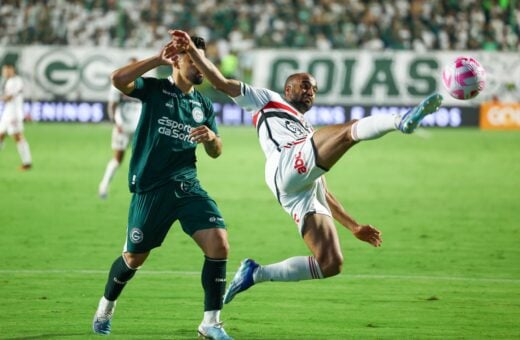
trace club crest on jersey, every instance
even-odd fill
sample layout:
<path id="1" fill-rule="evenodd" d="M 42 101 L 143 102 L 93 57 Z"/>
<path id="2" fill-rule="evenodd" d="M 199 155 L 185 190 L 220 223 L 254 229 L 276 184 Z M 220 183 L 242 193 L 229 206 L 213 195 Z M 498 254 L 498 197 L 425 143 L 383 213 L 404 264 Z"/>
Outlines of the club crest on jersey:
<path id="1" fill-rule="evenodd" d="M 204 114 L 202 110 L 198 107 L 194 107 L 192 111 L 192 116 L 196 123 L 202 123 L 204 119 Z"/>
<path id="2" fill-rule="evenodd" d="M 144 237 L 143 233 L 140 229 L 136 228 L 132 228 L 130 232 L 129 238 L 132 243 L 137 244 L 141 243 L 142 242 Z"/>
<path id="3" fill-rule="evenodd" d="M 286 128 L 293 133 L 296 138 L 300 138 L 306 136 L 306 132 L 301 126 L 296 123 L 292 121 L 286 120 L 285 123 Z"/>

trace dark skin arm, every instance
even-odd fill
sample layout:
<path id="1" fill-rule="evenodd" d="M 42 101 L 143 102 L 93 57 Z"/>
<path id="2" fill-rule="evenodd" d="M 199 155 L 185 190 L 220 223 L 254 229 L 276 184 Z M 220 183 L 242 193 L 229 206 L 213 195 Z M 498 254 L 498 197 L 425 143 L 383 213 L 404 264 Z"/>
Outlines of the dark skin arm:
<path id="1" fill-rule="evenodd" d="M 381 246 L 382 240 L 381 236 L 381 232 L 376 228 L 370 225 L 361 225 L 352 218 L 346 211 L 342 205 L 334 196 L 328 189 L 324 178 L 322 175 L 322 179 L 326 189 L 326 196 L 327 202 L 332 213 L 334 219 L 345 227 L 352 232 L 355 237 L 360 240 L 368 243 L 376 247 Z"/>

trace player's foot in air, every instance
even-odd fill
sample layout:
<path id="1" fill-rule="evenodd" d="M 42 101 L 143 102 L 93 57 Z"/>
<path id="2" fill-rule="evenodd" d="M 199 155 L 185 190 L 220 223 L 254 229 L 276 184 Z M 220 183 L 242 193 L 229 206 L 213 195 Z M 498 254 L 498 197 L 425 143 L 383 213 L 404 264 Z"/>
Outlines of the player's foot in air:
<path id="1" fill-rule="evenodd" d="M 105 335 L 109 335 L 111 331 L 111 321 L 115 308 L 115 304 L 113 308 L 105 309 L 99 307 L 94 316 L 92 327 L 95 333 Z"/>
<path id="2" fill-rule="evenodd" d="M 198 334 L 202 339 L 223 340 L 233 340 L 233 338 L 228 335 L 224 329 L 222 323 L 217 323 L 212 325 L 200 324 L 198 328 Z"/>
<path id="3" fill-rule="evenodd" d="M 250 259 L 244 259 L 230 284 L 225 293 L 224 298 L 224 303 L 226 304 L 230 302 L 235 296 L 237 294 L 250 288 L 254 283 L 253 274 L 256 268 L 260 266 L 256 262 Z"/>
<path id="4" fill-rule="evenodd" d="M 425 99 L 418 105 L 410 110 L 402 116 L 401 120 L 398 127 L 403 133 L 409 134 L 413 132 L 417 127 L 424 117 L 429 114 L 436 112 L 439 108 L 441 104 L 443 99 L 442 95 L 436 93 L 429 96 Z"/>

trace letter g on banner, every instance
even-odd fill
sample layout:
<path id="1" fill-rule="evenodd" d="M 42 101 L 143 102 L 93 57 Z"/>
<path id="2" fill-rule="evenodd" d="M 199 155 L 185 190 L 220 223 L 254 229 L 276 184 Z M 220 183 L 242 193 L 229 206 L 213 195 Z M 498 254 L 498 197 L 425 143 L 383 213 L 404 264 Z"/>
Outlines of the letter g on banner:
<path id="1" fill-rule="evenodd" d="M 54 94 L 63 95 L 67 94 L 76 87 L 80 79 L 80 75 L 78 71 L 78 60 L 73 54 L 64 49 L 55 49 L 41 56 L 35 66 L 34 75 L 36 81 L 44 90 Z"/>

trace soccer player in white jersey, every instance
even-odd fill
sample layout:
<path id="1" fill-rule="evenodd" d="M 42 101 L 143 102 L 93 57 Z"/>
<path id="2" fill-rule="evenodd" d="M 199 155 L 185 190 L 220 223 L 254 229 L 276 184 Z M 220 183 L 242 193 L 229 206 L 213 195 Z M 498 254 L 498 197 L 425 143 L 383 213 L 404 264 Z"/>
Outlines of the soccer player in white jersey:
<path id="1" fill-rule="evenodd" d="M 103 177 L 99 185 L 98 192 L 100 198 L 105 199 L 108 194 L 109 185 L 112 179 L 124 158 L 125 152 L 132 140 L 135 131 L 138 124 L 141 111 L 141 102 L 134 98 L 128 96 L 122 93 L 112 85 L 109 92 L 108 109 L 108 113 L 110 120 L 114 122 L 114 126 L 112 132 L 111 146 L 113 151 L 113 156 L 107 164 Z M 138 62 L 136 58 L 131 58 L 130 63 Z"/>
<path id="2" fill-rule="evenodd" d="M 22 78 L 16 74 L 16 70 L 14 64 L 4 64 L 2 67 L 2 77 L 5 81 L 2 94 L 0 98 L 4 106 L 3 113 L 0 119 L 0 151 L 3 147 L 3 143 L 6 135 L 12 136 L 16 143 L 18 152 L 20 156 L 22 163 L 18 170 L 26 171 L 32 168 L 32 159 L 29 145 L 23 134 L 24 128 L 23 122 L 24 118 L 24 114 L 23 82 Z"/>
<path id="3" fill-rule="evenodd" d="M 360 141 L 376 139 L 391 131 L 400 131 L 404 133 L 412 133 L 426 115 L 437 111 L 442 101 L 441 94 L 433 94 L 402 116 L 384 115 L 371 116 L 341 124 L 328 126 L 315 130 L 305 119 L 304 115 L 313 105 L 317 90 L 316 80 L 309 73 L 296 73 L 287 78 L 284 89 L 284 96 L 267 89 L 257 88 L 239 81 L 225 78 L 216 67 L 191 44 L 188 35 L 181 31 L 170 31 L 175 46 L 189 55 L 196 66 L 217 89 L 227 94 L 238 104 L 253 115 L 253 122 L 257 130 L 261 146 L 266 156 L 265 177 L 267 184 L 281 205 L 294 220 L 303 239 L 314 256 L 295 256 L 270 265 L 261 265 L 250 259 L 244 260 L 225 293 L 224 302 L 228 303 L 239 293 L 258 283 L 266 281 L 294 281 L 326 278 L 339 274 L 342 268 L 343 257 L 333 219 L 351 231 L 355 237 L 376 247 L 382 244 L 381 232 L 373 226 L 359 223 L 347 213 L 341 204 L 328 189 L 323 175 L 353 146 Z"/>

